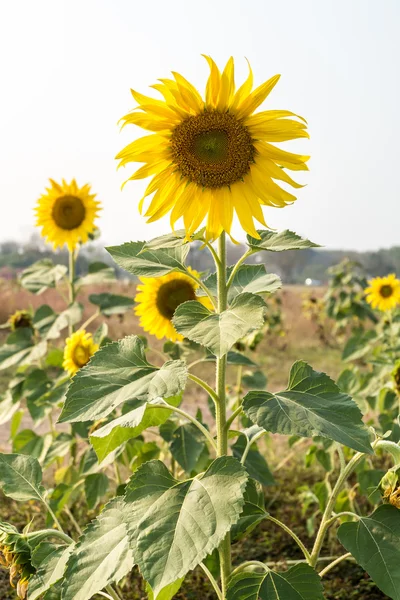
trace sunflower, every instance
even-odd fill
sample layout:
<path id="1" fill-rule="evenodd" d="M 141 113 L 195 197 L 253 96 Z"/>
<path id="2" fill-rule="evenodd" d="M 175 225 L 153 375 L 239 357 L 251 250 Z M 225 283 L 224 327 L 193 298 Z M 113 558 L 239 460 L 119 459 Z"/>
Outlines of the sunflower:
<path id="1" fill-rule="evenodd" d="M 162 94 L 163 100 L 155 99 L 130 90 L 138 106 L 122 118 L 123 125 L 133 124 L 154 132 L 129 144 L 117 156 L 119 167 L 132 162 L 145 163 L 128 180 L 152 178 L 139 205 L 141 211 L 145 197 L 155 193 L 145 214 L 150 222 L 157 220 L 170 211 L 171 228 L 182 216 L 188 238 L 206 218 L 206 239 L 215 240 L 223 230 L 230 234 L 234 211 L 238 217 L 242 228 L 253 237 L 259 238 L 254 223 L 254 219 L 266 226 L 261 206 L 285 207 L 297 198 L 281 187 L 280 181 L 295 188 L 303 187 L 289 176 L 285 169 L 295 171 L 308 170 L 306 163 L 309 157 L 285 151 L 270 143 L 308 137 L 306 121 L 288 110 L 271 110 L 254 113 L 267 97 L 281 77 L 276 75 L 252 91 L 253 76 L 250 64 L 247 80 L 235 91 L 233 58 L 229 59 L 222 73 L 212 59 L 206 56 L 210 71 L 203 100 L 195 87 L 180 74 L 173 72 L 173 79 L 162 79 L 152 87 Z"/>
<path id="2" fill-rule="evenodd" d="M 100 203 L 94 200 L 95 195 L 90 193 L 90 187 L 87 183 L 80 189 L 74 179 L 69 185 L 64 179 L 61 185 L 50 179 L 51 187 L 46 189 L 46 193 L 41 196 L 35 209 L 37 226 L 42 228 L 42 236 L 52 243 L 54 248 L 62 247 L 65 243 L 72 252 L 78 244 L 87 242 L 90 236 L 95 230 L 94 222 L 100 209 Z"/>
<path id="3" fill-rule="evenodd" d="M 100 347 L 93 340 L 92 335 L 84 330 L 79 330 L 66 339 L 66 343 L 64 351 L 64 355 L 63 368 L 72 376 L 81 368 L 87 364 L 91 357 Z"/>
<path id="4" fill-rule="evenodd" d="M 8 320 L 8 323 L 12 331 L 16 331 L 17 329 L 26 328 L 33 328 L 32 316 L 28 311 L 24 310 L 18 310 L 10 316 Z"/>
<path id="5" fill-rule="evenodd" d="M 140 324 L 144 330 L 154 335 L 159 339 L 165 337 L 174 342 L 183 340 L 183 336 L 177 333 L 172 323 L 172 318 L 177 307 L 184 302 L 191 300 L 196 300 L 211 309 L 211 304 L 208 298 L 202 297 L 197 297 L 196 292 L 199 286 L 195 281 L 185 274 L 176 272 L 171 273 L 157 278 L 145 278 L 140 277 L 141 285 L 136 286 L 139 293 L 136 294 L 135 301 L 137 305 L 134 310 L 136 315 L 140 317 Z M 199 277 L 198 272 L 188 267 L 188 269 L 195 277 Z"/>
<path id="6" fill-rule="evenodd" d="M 400 301 L 400 280 L 396 278 L 395 274 L 390 274 L 385 277 L 379 277 L 369 280 L 369 287 L 365 289 L 366 297 L 367 302 L 374 308 L 377 308 L 382 311 L 386 311 L 395 307 Z"/>

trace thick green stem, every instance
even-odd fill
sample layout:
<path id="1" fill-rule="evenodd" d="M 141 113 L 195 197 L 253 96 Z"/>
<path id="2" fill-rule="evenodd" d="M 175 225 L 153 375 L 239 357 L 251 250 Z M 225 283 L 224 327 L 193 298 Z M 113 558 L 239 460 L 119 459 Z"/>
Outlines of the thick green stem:
<path id="1" fill-rule="evenodd" d="M 228 454 L 228 432 L 226 428 L 227 415 L 226 414 L 226 355 L 216 360 L 216 390 L 217 394 L 216 409 L 217 449 L 218 456 L 222 456 Z M 226 257 L 226 241 L 225 232 L 223 232 L 218 240 L 218 254 L 219 262 L 216 263 L 217 271 L 218 303 L 218 313 L 225 311 L 227 307 Z M 228 580 L 231 570 L 231 558 L 230 535 L 229 532 L 219 547 L 222 599 L 225 600 Z"/>

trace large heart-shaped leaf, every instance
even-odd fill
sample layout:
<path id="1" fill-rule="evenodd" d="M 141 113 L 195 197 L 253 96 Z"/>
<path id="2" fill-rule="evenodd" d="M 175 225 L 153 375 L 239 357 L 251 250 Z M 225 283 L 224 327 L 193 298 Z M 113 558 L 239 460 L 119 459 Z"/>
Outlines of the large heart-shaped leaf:
<path id="1" fill-rule="evenodd" d="M 39 564 L 36 572 L 29 581 L 28 590 L 28 596 L 29 600 L 35 600 L 39 598 L 57 582 L 62 578 L 68 559 L 75 545 L 72 544 L 68 546 L 54 546 L 52 551 L 46 555 L 46 557 Z M 41 549 L 42 543 L 35 550 L 33 557 L 37 556 Z"/>
<path id="2" fill-rule="evenodd" d="M 62 600 L 88 600 L 112 582 L 118 581 L 128 573 L 134 565 L 134 558 L 129 543 L 126 522 L 127 518 L 126 513 L 127 508 L 122 498 L 118 496 L 109 503 L 95 520 L 90 523 L 83 533 L 75 547 L 68 561 L 62 588 Z"/>
<path id="3" fill-rule="evenodd" d="M 158 277 L 174 271 L 186 272 L 184 262 L 190 248 L 189 244 L 160 249 L 148 249 L 145 242 L 130 242 L 119 246 L 108 247 L 107 250 L 119 266 L 125 270 L 137 276 L 150 277 Z"/>
<path id="4" fill-rule="evenodd" d="M 141 432 L 150 427 L 158 426 L 164 423 L 168 419 L 171 414 L 171 410 L 167 408 L 161 408 L 152 406 L 152 403 L 144 403 L 140 401 L 134 401 L 135 408 L 110 422 L 97 430 L 91 435 L 90 440 L 100 462 L 111 452 L 130 439 L 137 437 Z M 178 402 L 172 402 L 174 406 Z"/>
<path id="5" fill-rule="evenodd" d="M 289 435 L 298 435 L 304 437 L 322 436 L 340 443 L 361 452 L 373 453 L 369 440 L 369 434 L 362 421 L 362 414 L 354 401 L 346 394 L 342 393 L 336 384 L 325 374 L 313 370 L 311 366 L 303 361 L 297 361 L 291 369 L 288 386 L 286 390 L 274 394 L 263 391 L 252 391 L 245 396 L 243 404 L 244 412 L 255 423 L 267 431 Z"/>
<path id="6" fill-rule="evenodd" d="M 17 501 L 38 500 L 42 500 L 45 490 L 41 483 L 42 481 L 42 471 L 37 459 L 29 456 L 16 454 L 0 454 L 0 487 L 5 495 Z"/>
<path id="7" fill-rule="evenodd" d="M 267 273 L 264 265 L 259 264 L 257 265 L 242 265 L 235 274 L 228 292 L 228 301 L 231 302 L 239 294 L 245 292 L 255 294 L 261 294 L 272 293 L 281 288 L 282 284 L 281 280 L 277 275 Z M 213 295 L 217 296 L 217 278 L 215 272 L 203 281 Z M 234 268 L 230 266 L 227 270 L 227 276 L 229 277 Z"/>
<path id="8" fill-rule="evenodd" d="M 248 245 L 255 251 L 266 250 L 275 252 L 279 252 L 287 250 L 295 250 L 319 247 L 319 245 L 314 243 L 309 240 L 304 238 L 289 230 L 285 230 L 281 232 L 275 232 L 267 230 L 257 230 L 257 232 L 260 236 L 260 239 L 253 238 L 249 234 L 247 237 Z"/>
<path id="9" fill-rule="evenodd" d="M 184 470 L 185 472 L 190 474 L 195 467 L 205 447 L 204 437 L 197 427 L 196 427 L 191 423 L 186 423 L 180 426 L 174 431 L 170 447 L 170 451 L 173 457 Z"/>
<path id="10" fill-rule="evenodd" d="M 106 316 L 110 316 L 116 314 L 122 314 L 133 308 L 134 303 L 133 299 L 129 297 L 108 293 L 101 293 L 99 294 L 91 294 L 89 297 L 89 301 L 98 307 L 102 314 Z"/>
<path id="11" fill-rule="evenodd" d="M 186 337 L 208 348 L 215 356 L 220 357 L 224 356 L 238 340 L 251 330 L 260 328 L 263 324 L 263 319 L 265 304 L 261 297 L 248 293 L 244 293 L 237 296 L 227 310 L 219 314 L 214 313 L 197 301 L 190 301 L 183 303 L 176 309 L 173 319 L 173 323 L 177 331 Z"/>
<path id="12" fill-rule="evenodd" d="M 265 509 L 265 501 L 264 492 L 260 484 L 249 477 L 244 496 L 244 505 L 243 510 L 237 523 L 233 527 L 231 531 L 232 538 L 235 540 L 240 539 L 253 530 L 268 514 Z"/>
<path id="13" fill-rule="evenodd" d="M 20 277 L 20 282 L 23 287 L 33 293 L 40 294 L 49 288 L 54 288 L 57 284 L 67 272 L 67 267 L 59 264 L 55 265 L 54 264 L 51 259 L 44 259 L 33 264 L 23 271 Z"/>
<path id="14" fill-rule="evenodd" d="M 156 596 L 164 587 L 182 577 L 197 565 L 220 544 L 226 534 L 238 520 L 244 504 L 243 496 L 247 480 L 247 473 L 237 460 L 232 457 L 222 457 L 215 460 L 204 474 L 187 481 L 177 481 L 160 461 L 149 462 L 142 466 L 130 480 L 125 497 L 128 507 L 130 537 L 134 555 L 143 576 L 150 584 Z"/>
<path id="15" fill-rule="evenodd" d="M 308 565 L 304 564 L 298 564 L 284 572 L 274 572 L 266 567 L 265 570 L 246 571 L 240 572 L 232 577 L 229 583 L 227 593 L 227 600 L 324 600 L 322 583 L 320 578 L 316 571 Z"/>
<path id="16" fill-rule="evenodd" d="M 400 511 L 391 504 L 379 506 L 370 517 L 361 517 L 355 522 L 342 523 L 338 531 L 338 538 L 345 548 L 353 555 L 356 560 L 367 572 L 381 590 L 393 600 L 400 600 Z"/>
<path id="17" fill-rule="evenodd" d="M 148 363 L 145 356 L 145 347 L 139 337 L 131 336 L 119 341 L 108 344 L 95 353 L 88 364 L 76 374 L 68 391 L 63 410 L 59 422 L 89 421 L 105 417 L 121 404 L 126 401 L 136 399 L 144 402 L 158 397 L 169 398 L 178 394 L 184 389 L 187 378 L 187 369 L 184 362 L 180 360 L 166 362 L 160 369 Z"/>

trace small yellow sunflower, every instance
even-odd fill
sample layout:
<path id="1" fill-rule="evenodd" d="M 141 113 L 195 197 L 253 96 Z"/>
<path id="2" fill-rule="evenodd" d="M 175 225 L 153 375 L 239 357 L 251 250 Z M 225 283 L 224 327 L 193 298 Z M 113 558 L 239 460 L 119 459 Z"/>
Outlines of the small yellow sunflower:
<path id="1" fill-rule="evenodd" d="M 382 311 L 387 311 L 393 309 L 400 301 L 400 280 L 396 278 L 396 274 L 390 274 L 385 277 L 377 277 L 369 281 L 369 287 L 365 289 L 366 297 L 367 302 L 374 308 L 376 308 Z"/>
<path id="2" fill-rule="evenodd" d="M 197 297 L 196 292 L 199 286 L 195 281 L 185 274 L 176 272 L 173 272 L 164 276 L 153 278 L 139 278 L 142 284 L 137 286 L 138 293 L 136 294 L 135 301 L 137 305 L 134 310 L 136 315 L 140 317 L 139 321 L 142 328 L 146 331 L 154 335 L 159 339 L 165 337 L 174 342 L 183 340 L 183 336 L 176 332 L 171 320 L 177 307 L 184 302 L 192 300 L 196 300 L 211 309 L 211 303 L 209 299 L 204 297 Z M 199 277 L 199 273 L 189 267 L 188 269 L 194 276 Z"/>
<path id="3" fill-rule="evenodd" d="M 72 334 L 72 336 L 66 339 L 66 343 L 64 351 L 64 355 L 63 368 L 72 376 L 81 368 L 86 365 L 91 357 L 100 347 L 93 340 L 92 335 L 84 330 L 80 330 Z"/>
<path id="4" fill-rule="evenodd" d="M 33 328 L 32 316 L 28 311 L 24 310 L 18 310 L 8 318 L 8 323 L 12 331 L 23 328 Z"/>
<path id="5" fill-rule="evenodd" d="M 54 248 L 62 247 L 65 243 L 72 252 L 78 244 L 87 242 L 95 227 L 94 221 L 100 209 L 100 203 L 94 200 L 96 194 L 91 194 L 89 183 L 80 188 L 74 179 L 69 185 L 64 179 L 61 185 L 50 179 L 51 187 L 46 189 L 46 193 L 41 196 L 35 209 L 37 226 L 42 228 L 42 236 L 52 243 Z"/>
<path id="6" fill-rule="evenodd" d="M 233 57 L 229 59 L 222 73 L 212 59 L 205 56 L 211 71 L 206 86 L 204 101 L 194 86 L 179 73 L 173 72 L 173 79 L 162 79 L 152 87 L 162 94 L 163 100 L 145 96 L 133 90 L 132 95 L 139 106 L 122 118 L 123 125 L 133 124 L 154 132 L 129 144 L 117 156 L 120 167 L 132 162 L 145 163 L 129 179 L 152 178 L 139 205 L 141 210 L 145 198 L 154 193 L 146 214 L 150 223 L 170 212 L 171 227 L 182 216 L 188 238 L 207 217 L 206 238 L 214 241 L 224 229 L 229 235 L 235 211 L 243 229 L 252 236 L 258 238 L 253 218 L 266 226 L 261 206 L 284 207 L 297 198 L 281 187 L 280 181 L 295 188 L 303 187 L 289 176 L 285 169 L 294 171 L 307 170 L 306 160 L 310 157 L 287 152 L 270 143 L 308 137 L 305 119 L 287 110 L 270 110 L 253 113 L 267 98 L 281 76 L 276 75 L 252 91 L 253 76 L 250 64 L 248 79 L 235 91 Z"/>

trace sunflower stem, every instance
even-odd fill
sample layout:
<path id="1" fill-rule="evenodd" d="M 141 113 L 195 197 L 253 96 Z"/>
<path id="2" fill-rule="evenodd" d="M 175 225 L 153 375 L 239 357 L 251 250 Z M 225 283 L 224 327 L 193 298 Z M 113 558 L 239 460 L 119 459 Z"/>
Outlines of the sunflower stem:
<path id="1" fill-rule="evenodd" d="M 69 250 L 69 274 L 68 272 L 69 278 L 69 302 L 71 306 L 75 301 L 76 294 L 75 287 L 75 278 L 76 256 L 74 250 Z M 69 337 L 74 333 L 74 328 L 71 322 L 69 322 Z"/>
<path id="2" fill-rule="evenodd" d="M 217 451 L 218 456 L 228 455 L 228 432 L 226 428 L 227 415 L 226 412 L 226 354 L 225 356 L 216 359 L 216 390 L 217 394 L 216 409 Z M 219 262 L 216 262 L 217 274 L 218 304 L 217 310 L 219 314 L 227 309 L 227 293 L 226 270 L 226 239 L 224 231 L 218 239 L 218 254 Z M 227 585 L 231 570 L 231 559 L 230 534 L 228 533 L 219 548 L 222 600 L 226 598 Z"/>

